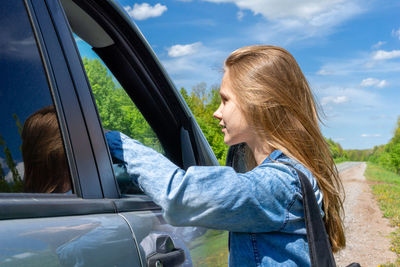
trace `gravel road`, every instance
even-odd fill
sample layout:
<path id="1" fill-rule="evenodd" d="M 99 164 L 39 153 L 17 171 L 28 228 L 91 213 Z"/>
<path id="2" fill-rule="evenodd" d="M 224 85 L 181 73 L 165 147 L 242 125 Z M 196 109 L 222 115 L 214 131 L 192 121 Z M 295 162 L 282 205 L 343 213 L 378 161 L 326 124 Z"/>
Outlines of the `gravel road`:
<path id="1" fill-rule="evenodd" d="M 353 262 L 358 262 L 363 266 L 375 266 L 390 262 L 395 262 L 396 258 L 395 253 L 390 250 L 390 241 L 389 234 L 395 229 L 389 226 L 389 221 L 384 218 L 371 191 L 370 187 L 363 174 L 366 168 L 366 162 L 346 162 L 338 165 L 338 169 L 345 189 L 346 197 L 344 205 L 345 211 L 345 231 L 347 242 L 346 248 L 335 255 L 337 266 L 345 266 Z"/>

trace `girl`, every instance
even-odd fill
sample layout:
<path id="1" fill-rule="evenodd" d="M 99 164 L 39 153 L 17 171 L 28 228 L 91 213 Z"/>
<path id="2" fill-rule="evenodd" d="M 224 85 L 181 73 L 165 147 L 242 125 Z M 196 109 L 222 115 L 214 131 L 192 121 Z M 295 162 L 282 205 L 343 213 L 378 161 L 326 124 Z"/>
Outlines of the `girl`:
<path id="1" fill-rule="evenodd" d="M 318 125 L 319 119 L 312 93 L 304 76 L 294 58 L 285 50 L 278 47 L 261 45 L 240 48 L 232 53 L 225 61 L 224 74 L 220 90 L 221 104 L 213 116 L 218 119 L 224 135 L 224 142 L 229 145 L 245 143 L 247 173 L 237 173 L 230 167 L 216 167 L 194 166 L 184 171 L 153 150 L 126 136 L 117 132 L 108 132 L 107 136 L 112 156 L 123 162 L 129 174 L 134 177 L 144 192 L 163 208 L 164 217 L 170 224 L 178 226 L 199 226 L 230 231 L 229 266 L 310 266 L 310 261 L 303 212 L 302 197 L 300 183 L 294 167 L 302 172 L 310 179 L 325 222 L 327 232 L 334 252 L 345 246 L 345 240 L 341 218 L 342 206 L 341 192 L 342 186 L 330 152 Z"/>

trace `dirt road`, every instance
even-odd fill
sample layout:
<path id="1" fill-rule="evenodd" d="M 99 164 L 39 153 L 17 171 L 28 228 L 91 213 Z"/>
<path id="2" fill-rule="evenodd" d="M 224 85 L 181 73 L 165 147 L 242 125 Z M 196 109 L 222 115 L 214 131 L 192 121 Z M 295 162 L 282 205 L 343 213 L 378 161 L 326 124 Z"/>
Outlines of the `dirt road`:
<path id="1" fill-rule="evenodd" d="M 360 263 L 362 267 L 369 266 L 377 266 L 384 263 L 395 262 L 396 256 L 394 252 L 390 251 L 390 241 L 389 234 L 395 229 L 389 226 L 389 221 L 382 216 L 382 212 L 379 209 L 377 203 L 363 174 L 367 164 L 363 162 L 348 162 L 337 165 L 342 179 L 346 194 L 346 199 L 344 204 L 346 216 L 345 219 L 345 226 L 347 245 L 345 249 L 335 255 L 335 258 L 338 266 L 345 266 L 355 261 Z"/>

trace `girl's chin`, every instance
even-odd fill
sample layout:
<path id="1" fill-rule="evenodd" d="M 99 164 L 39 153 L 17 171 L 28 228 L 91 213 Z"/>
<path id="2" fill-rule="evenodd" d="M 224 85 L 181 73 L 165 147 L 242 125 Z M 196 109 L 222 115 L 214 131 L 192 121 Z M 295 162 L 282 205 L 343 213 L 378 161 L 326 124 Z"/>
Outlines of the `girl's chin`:
<path id="1" fill-rule="evenodd" d="M 229 139 L 227 140 L 225 137 L 224 139 L 224 143 L 229 146 L 231 146 L 232 145 Z"/>
<path id="2" fill-rule="evenodd" d="M 235 142 L 235 141 L 225 137 L 224 139 L 224 143 L 229 146 L 232 146 L 237 144 L 240 142 Z"/>

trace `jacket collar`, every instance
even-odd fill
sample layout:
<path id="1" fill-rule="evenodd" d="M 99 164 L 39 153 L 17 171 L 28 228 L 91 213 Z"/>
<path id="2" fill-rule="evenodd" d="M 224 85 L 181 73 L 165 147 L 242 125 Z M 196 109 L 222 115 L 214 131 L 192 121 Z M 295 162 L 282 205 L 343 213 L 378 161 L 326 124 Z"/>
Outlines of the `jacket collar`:
<path id="1" fill-rule="evenodd" d="M 265 163 L 270 163 L 275 161 L 282 155 L 284 154 L 279 150 L 274 150 L 271 154 L 266 157 L 266 158 L 262 163 L 262 164 Z"/>

